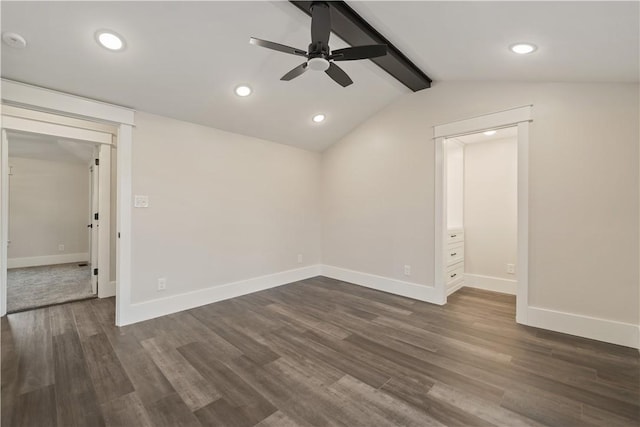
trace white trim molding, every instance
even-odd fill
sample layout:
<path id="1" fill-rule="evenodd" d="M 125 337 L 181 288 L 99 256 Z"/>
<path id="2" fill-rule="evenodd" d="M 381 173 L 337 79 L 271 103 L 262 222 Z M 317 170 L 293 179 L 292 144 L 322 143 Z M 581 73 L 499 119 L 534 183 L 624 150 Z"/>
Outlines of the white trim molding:
<path id="1" fill-rule="evenodd" d="M 178 312 L 216 302 L 268 289 L 320 275 L 321 269 L 319 265 L 305 267 L 220 285 L 143 302 L 130 304 L 126 312 L 121 312 L 118 325 L 122 326 Z"/>
<path id="2" fill-rule="evenodd" d="M 327 277 L 370 288 L 426 302 L 442 305 L 446 302 L 437 292 L 435 287 L 431 286 L 413 283 L 390 278 L 328 265 L 321 265 L 321 275 Z"/>
<path id="3" fill-rule="evenodd" d="M 6 299 L 7 291 L 7 270 L 6 266 L 8 255 L 8 226 L 9 198 L 8 194 L 9 190 L 9 174 L 8 151 L 8 145 L 7 132 L 4 128 L 1 130 L 0 153 L 0 316 L 4 316 L 7 311 L 7 303 Z"/>
<path id="4" fill-rule="evenodd" d="M 640 348 L 640 329 L 638 325 L 571 313 L 558 311 L 536 307 L 529 307 L 527 317 L 529 326 L 550 330 L 596 340 L 629 347 L 636 348 Z"/>
<path id="5" fill-rule="evenodd" d="M 35 120 L 21 117 L 2 116 L 2 127 L 6 129 L 25 132 L 43 134 L 82 141 L 108 145 L 112 145 L 112 134 L 88 129 L 83 129 L 65 125 Z"/>
<path id="6" fill-rule="evenodd" d="M 9 258 L 7 261 L 7 268 L 17 268 L 52 265 L 79 262 L 89 262 L 89 253 L 71 253 L 69 254 L 65 254 L 42 256 L 31 257 Z"/>
<path id="7" fill-rule="evenodd" d="M 5 79 L 1 79 L 2 100 L 12 105 L 34 107 L 41 110 L 58 113 L 62 113 L 120 124 L 134 125 L 134 110 L 122 107 L 53 90 Z"/>
<path id="8" fill-rule="evenodd" d="M 459 136 L 478 132 L 479 130 L 512 126 L 518 123 L 532 121 L 532 105 L 528 105 L 511 109 L 475 117 L 446 124 L 434 126 L 434 138 L 444 137 Z"/>
<path id="9" fill-rule="evenodd" d="M 464 278 L 466 287 L 474 288 L 515 295 L 517 291 L 517 280 L 474 274 L 465 273 Z"/>
<path id="10" fill-rule="evenodd" d="M 117 281 L 111 281 L 106 284 L 107 285 L 99 284 L 98 289 L 98 298 L 103 298 L 114 297 L 116 294 Z"/>

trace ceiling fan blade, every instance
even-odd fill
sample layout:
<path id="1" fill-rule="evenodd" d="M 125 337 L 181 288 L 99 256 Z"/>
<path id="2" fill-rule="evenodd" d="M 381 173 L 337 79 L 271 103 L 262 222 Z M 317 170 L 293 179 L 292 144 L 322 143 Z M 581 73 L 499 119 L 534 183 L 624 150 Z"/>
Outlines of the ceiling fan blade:
<path id="1" fill-rule="evenodd" d="M 312 15 L 311 32 L 312 43 L 322 42 L 322 44 L 327 45 L 329 40 L 331 25 L 330 10 L 328 5 L 323 2 L 312 3 L 311 10 Z"/>
<path id="2" fill-rule="evenodd" d="M 306 62 L 305 62 L 290 71 L 283 76 L 282 76 L 280 80 L 287 81 L 289 81 L 299 76 L 305 72 L 308 68 Z"/>
<path id="3" fill-rule="evenodd" d="M 336 82 L 342 86 L 346 87 L 352 84 L 353 82 L 347 74 L 338 66 L 332 62 L 329 67 L 325 72 L 327 74 Z"/>
<path id="4" fill-rule="evenodd" d="M 387 55 L 387 45 L 383 44 L 378 44 L 376 45 L 372 45 L 358 46 L 334 50 L 331 54 L 329 58 L 338 61 L 356 60 L 373 58 Z"/>
<path id="5" fill-rule="evenodd" d="M 285 53 L 306 57 L 307 57 L 307 52 L 296 48 L 276 43 L 268 41 L 255 38 L 251 37 L 250 40 L 251 44 L 278 51 Z"/>

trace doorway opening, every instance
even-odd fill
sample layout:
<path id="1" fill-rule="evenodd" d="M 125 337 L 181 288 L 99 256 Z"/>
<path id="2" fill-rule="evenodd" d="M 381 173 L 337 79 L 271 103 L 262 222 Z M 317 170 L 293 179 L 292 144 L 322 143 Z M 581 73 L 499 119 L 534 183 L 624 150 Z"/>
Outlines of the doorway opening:
<path id="1" fill-rule="evenodd" d="M 529 130 L 532 119 L 532 105 L 512 109 L 440 125 L 434 127 L 435 157 L 435 216 L 434 287 L 441 303 L 446 304 L 448 294 L 463 286 L 467 279 L 478 287 L 498 286 L 504 292 L 512 288 L 515 279 L 516 311 L 516 323 L 528 325 L 528 276 L 529 254 L 528 250 L 529 232 Z M 468 246 L 475 254 L 480 246 L 465 245 L 465 232 L 468 225 L 468 213 L 465 208 L 465 194 L 470 188 L 465 188 L 465 172 L 464 147 L 473 147 L 472 138 L 495 137 L 499 131 L 509 138 L 515 136 L 515 165 L 511 154 L 511 167 L 515 167 L 516 207 L 515 223 L 516 233 L 516 254 L 514 262 L 509 262 L 513 254 L 502 257 L 493 271 L 505 272 L 506 277 L 503 281 L 485 280 L 488 275 L 469 272 L 469 277 L 465 278 L 466 272 L 475 267 L 464 266 L 469 262 L 464 250 Z M 458 213 L 449 218 L 448 183 L 448 157 L 457 158 L 458 175 L 457 190 L 460 194 L 456 202 L 452 200 L 452 209 L 458 209 Z M 487 171 L 485 165 L 478 161 L 489 184 L 480 185 L 477 179 L 472 186 L 504 188 L 504 183 L 495 181 L 496 170 Z M 474 209 L 480 210 L 480 217 L 486 217 L 494 207 L 481 195 L 473 203 Z M 490 229 L 501 225 L 494 217 L 488 219 L 499 224 L 485 227 Z M 484 253 L 473 257 L 482 264 Z M 479 146 L 474 148 L 474 155 L 485 150 Z M 484 233 L 474 230 L 475 240 Z M 512 235 L 512 225 L 505 227 L 509 231 L 505 235 Z M 485 241 L 496 237 L 485 233 Z M 513 170 L 509 173 L 502 171 L 502 181 L 505 174 L 513 176 Z M 452 141 L 458 144 L 457 148 L 447 145 Z M 501 245 L 509 248 L 503 239 Z M 513 279 L 509 276 L 513 270 Z"/>
<path id="2" fill-rule="evenodd" d="M 8 130 L 6 136 L 9 169 L 8 192 L 7 302 L 7 312 L 11 313 L 60 303 L 98 297 L 99 250 L 98 216 L 99 208 L 99 145 L 90 141 L 82 141 L 42 134 Z"/>
<path id="3" fill-rule="evenodd" d="M 482 132 L 448 138 L 444 140 L 446 203 L 446 218 L 447 242 L 445 260 L 447 297 L 463 287 L 487 290 L 515 296 L 518 287 L 515 278 L 517 264 L 517 158 L 517 126 L 498 129 L 489 129 Z"/>

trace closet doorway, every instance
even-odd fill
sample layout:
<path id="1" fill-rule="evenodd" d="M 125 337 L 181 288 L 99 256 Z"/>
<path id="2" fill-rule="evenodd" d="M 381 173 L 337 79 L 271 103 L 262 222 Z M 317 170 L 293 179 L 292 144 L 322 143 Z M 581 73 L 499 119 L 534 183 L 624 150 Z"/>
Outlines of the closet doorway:
<path id="1" fill-rule="evenodd" d="M 528 303 L 528 148 L 532 106 L 526 106 L 434 127 L 435 153 L 435 199 L 436 203 L 435 222 L 435 288 L 444 305 L 449 295 L 466 286 L 516 295 L 516 322 L 527 325 Z"/>
<path id="2" fill-rule="evenodd" d="M 81 121 L 51 114 L 7 106 L 3 106 L 0 152 L 0 205 L 2 212 L 0 258 L 0 310 L 3 314 L 75 300 L 96 297 L 106 297 L 114 286 L 110 281 L 112 237 L 110 232 L 111 190 L 111 159 L 113 144 L 113 133 L 77 127 Z"/>
<path id="3" fill-rule="evenodd" d="M 9 174 L 8 185 L 7 309 L 9 313 L 66 302 L 97 297 L 98 283 L 98 220 L 94 215 L 98 213 L 99 191 L 99 146 L 90 142 L 80 141 L 40 134 L 7 130 Z"/>
<path id="4" fill-rule="evenodd" d="M 445 140 L 447 207 L 446 227 L 447 231 L 446 270 L 446 291 L 448 296 L 463 287 L 482 289 L 507 294 L 516 295 L 517 286 L 515 278 L 517 262 L 517 126 L 499 129 L 491 129 L 477 133 L 449 138 Z"/>

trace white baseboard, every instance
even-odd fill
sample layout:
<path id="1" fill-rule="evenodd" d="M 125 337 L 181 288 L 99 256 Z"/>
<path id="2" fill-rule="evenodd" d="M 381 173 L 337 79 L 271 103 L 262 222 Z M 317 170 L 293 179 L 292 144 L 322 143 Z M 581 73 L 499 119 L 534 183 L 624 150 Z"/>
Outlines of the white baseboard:
<path id="1" fill-rule="evenodd" d="M 634 348 L 640 348 L 640 327 L 637 325 L 570 313 L 529 306 L 527 316 L 527 325 L 536 327 L 606 342 Z"/>
<path id="2" fill-rule="evenodd" d="M 27 267 L 51 265 L 78 262 L 88 262 L 89 257 L 89 253 L 72 253 L 70 254 L 64 254 L 32 257 L 10 258 L 7 261 L 7 268 L 20 268 Z"/>
<path id="3" fill-rule="evenodd" d="M 171 295 L 166 297 L 140 303 L 131 304 L 121 316 L 120 326 L 126 325 L 162 316 L 231 298 L 236 297 L 306 279 L 320 275 L 320 265 L 314 265 L 301 268 L 239 281 L 176 295 Z"/>
<path id="4" fill-rule="evenodd" d="M 445 303 L 442 297 L 438 297 L 435 288 L 432 286 L 422 285 L 390 278 L 346 269 L 338 267 L 326 265 L 321 265 L 321 274 L 327 277 L 382 291 L 423 301 L 441 305 Z"/>
<path id="5" fill-rule="evenodd" d="M 320 275 L 393 294 L 441 305 L 445 303 L 437 294 L 434 287 L 399 280 L 327 265 L 314 265 L 301 268 L 235 282 L 213 287 L 130 305 L 121 316 L 121 326 L 138 322 L 263 290 L 306 279 Z M 636 325 L 534 307 L 529 307 L 527 311 L 527 325 L 616 344 L 640 349 L 640 327 Z M 110 282 L 109 287 L 115 295 L 115 282 Z M 470 286 L 466 279 L 460 282 L 459 286 Z M 505 292 L 504 285 L 500 289 L 490 288 L 499 292 Z"/>
<path id="6" fill-rule="evenodd" d="M 464 278 L 465 286 L 468 287 L 515 295 L 517 290 L 517 281 L 515 280 L 482 275 L 465 273 Z"/>
<path id="7" fill-rule="evenodd" d="M 114 297 L 116 294 L 116 281 L 112 281 L 105 285 L 98 285 L 98 298 L 103 298 Z"/>

